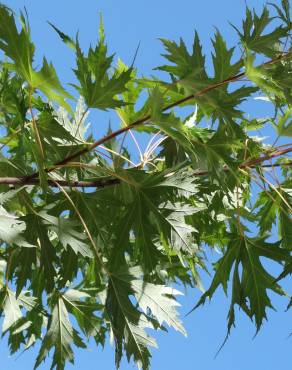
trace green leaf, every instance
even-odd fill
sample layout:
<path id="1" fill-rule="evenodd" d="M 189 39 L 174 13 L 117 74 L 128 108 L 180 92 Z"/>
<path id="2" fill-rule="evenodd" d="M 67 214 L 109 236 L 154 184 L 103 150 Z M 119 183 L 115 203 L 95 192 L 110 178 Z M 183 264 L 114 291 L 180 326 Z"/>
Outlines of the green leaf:
<path id="1" fill-rule="evenodd" d="M 55 133 L 55 137 L 58 137 L 59 140 L 63 140 L 63 143 L 66 144 L 74 139 L 80 142 L 84 143 L 86 140 L 86 133 L 89 129 L 90 123 L 86 123 L 87 118 L 89 113 L 85 105 L 84 99 L 81 97 L 79 97 L 74 114 L 73 119 L 70 119 L 68 112 L 62 107 L 55 111 L 55 119 L 66 131 L 58 129 L 57 131 L 53 125 L 52 129 Z M 66 137 L 67 141 L 64 140 Z"/>
<path id="2" fill-rule="evenodd" d="M 97 336 L 100 330 L 102 320 L 93 313 L 100 310 L 104 307 L 90 300 L 90 295 L 84 292 L 79 291 L 74 289 L 71 289 L 66 291 L 63 297 L 64 302 L 69 312 L 74 315 L 77 321 L 80 328 L 87 337 L 93 336 Z"/>
<path id="3" fill-rule="evenodd" d="M 242 61 L 240 60 L 234 64 L 231 63 L 231 61 L 235 48 L 228 49 L 226 43 L 223 38 L 219 30 L 217 30 L 215 36 L 214 40 L 212 41 L 214 50 L 214 53 L 212 53 L 212 57 L 214 69 L 214 80 L 218 82 L 223 81 L 237 74 L 242 66 Z"/>
<path id="4" fill-rule="evenodd" d="M 41 266 L 40 266 L 43 270 L 45 281 L 46 288 L 48 292 L 52 291 L 54 286 L 54 279 L 56 274 L 56 270 L 54 264 L 55 259 L 56 261 L 56 252 L 54 247 L 49 237 L 46 229 L 39 219 L 36 216 L 34 222 L 36 228 L 40 249 L 40 256 Z"/>
<path id="5" fill-rule="evenodd" d="M 147 102 L 141 107 L 143 108 L 137 109 L 135 106 L 145 86 L 141 80 L 137 78 L 137 72 L 135 69 L 131 69 L 131 75 L 129 81 L 125 85 L 126 89 L 121 94 L 123 100 L 126 104 L 124 106 L 116 108 L 116 111 L 121 120 L 123 125 L 127 126 L 141 118 L 147 115 L 149 108 Z M 117 73 L 122 73 L 129 68 L 119 59 L 117 65 Z"/>
<path id="6" fill-rule="evenodd" d="M 186 170 L 182 164 L 180 165 L 181 169 L 172 168 L 165 171 L 162 171 L 147 178 L 143 183 L 143 188 L 154 188 L 158 187 L 173 188 L 179 189 L 191 194 L 194 194 L 198 192 L 198 188 L 196 182 L 194 178 L 194 173 Z M 185 165 L 188 163 L 186 161 Z"/>
<path id="7" fill-rule="evenodd" d="M 205 300 L 212 297 L 214 293 L 221 284 L 224 289 L 227 293 L 227 285 L 229 280 L 233 282 L 231 303 L 229 311 L 228 330 L 228 334 L 234 323 L 235 318 L 234 307 L 236 303 L 250 318 L 255 320 L 257 332 L 266 318 L 266 310 L 273 307 L 267 292 L 269 290 L 281 295 L 285 294 L 279 285 L 275 283 L 275 277 L 268 272 L 262 263 L 261 258 L 264 257 L 280 264 L 286 261 L 289 261 L 290 255 L 287 250 L 279 248 L 279 243 L 268 243 L 259 238 L 250 238 L 234 234 L 230 236 L 230 240 L 222 258 L 215 264 L 215 274 L 212 282 L 208 290 L 201 297 L 196 307 L 205 303 Z M 232 274 L 232 268 L 234 268 L 233 273 L 233 277 L 229 276 Z"/>
<path id="8" fill-rule="evenodd" d="M 78 39 L 76 45 L 77 69 L 74 70 L 76 76 L 80 83 L 80 87 L 75 86 L 81 95 L 83 96 L 88 107 L 96 108 L 104 110 L 120 107 L 125 104 L 122 100 L 117 99 L 116 96 L 126 90 L 126 84 L 131 78 L 132 69 L 130 68 L 123 71 L 119 71 L 116 69 L 112 75 L 109 75 L 109 70 L 112 64 L 113 56 L 107 56 L 107 47 L 105 43 L 105 39 L 103 25 L 101 19 L 99 33 L 99 41 L 95 49 L 90 47 L 87 58 L 85 57 L 79 46 Z"/>
<path id="9" fill-rule="evenodd" d="M 59 241 L 63 244 L 64 248 L 71 247 L 76 254 L 79 253 L 84 257 L 88 257 L 92 258 L 93 254 L 89 245 L 83 242 L 83 240 L 86 240 L 86 236 L 75 229 L 75 228 L 79 223 L 69 220 L 63 217 L 57 218 L 46 213 L 42 212 L 40 215 L 51 230 L 55 232 L 58 237 Z"/>
<path id="10" fill-rule="evenodd" d="M 246 12 L 246 18 L 243 22 L 243 33 L 234 27 L 237 31 L 241 39 L 241 41 L 246 48 L 253 51 L 267 55 L 269 58 L 274 56 L 281 38 L 286 36 L 287 32 L 286 28 L 282 26 L 276 27 L 269 33 L 263 34 L 263 33 L 270 24 L 273 19 L 269 14 L 267 7 L 264 7 L 261 15 L 259 17 L 255 12 L 251 12 L 247 7 Z"/>
<path id="11" fill-rule="evenodd" d="M 287 108 L 284 114 L 279 117 L 278 123 L 279 124 L 275 125 L 277 132 L 279 136 L 285 136 L 292 137 L 292 121 L 291 117 L 292 113 L 292 109 L 291 108 Z"/>
<path id="12" fill-rule="evenodd" d="M 175 249 L 180 250 L 188 250 L 191 254 L 194 248 L 193 233 L 198 231 L 192 226 L 186 222 L 186 216 L 190 216 L 202 210 L 202 208 L 197 208 L 187 204 L 179 203 L 178 202 L 173 204 L 169 202 L 160 206 L 160 208 L 171 213 L 165 218 L 167 222 L 171 228 L 171 245 L 173 245 Z"/>
<path id="13" fill-rule="evenodd" d="M 75 329 L 74 330 L 70 322 L 68 312 L 62 296 L 59 296 L 53 308 L 51 317 L 48 323 L 48 329 L 39 352 L 34 368 L 35 369 L 39 367 L 41 363 L 47 356 L 51 348 L 54 348 L 53 362 L 51 368 L 52 370 L 55 366 L 57 370 L 64 370 L 66 361 L 74 363 L 74 358 L 71 346 L 73 343 L 79 347 L 84 348 L 85 346 Z"/>
<path id="14" fill-rule="evenodd" d="M 0 205 L 0 240 L 1 240 L 8 244 L 13 244 L 24 247 L 31 247 L 30 243 L 26 242 L 22 235 L 26 227 L 25 223 L 16 216 L 9 213 Z"/>
<path id="15" fill-rule="evenodd" d="M 153 324 L 159 327 L 164 322 L 185 334 L 185 331 L 177 317 L 176 307 L 178 305 L 173 296 L 180 293 L 173 289 L 167 287 L 154 285 L 140 279 L 141 273 L 140 268 L 134 268 L 129 271 L 125 268 L 111 273 L 111 282 L 108 288 L 106 306 L 110 318 L 114 336 L 116 341 L 116 359 L 117 365 L 119 365 L 122 353 L 123 344 L 124 344 L 128 360 L 133 356 L 136 363 L 144 369 L 149 369 L 149 364 L 150 354 L 147 348 L 149 346 L 156 346 L 155 341 L 145 332 L 144 328 L 154 328 Z M 138 306 L 145 312 L 143 313 L 134 306 L 129 298 L 130 295 L 134 295 L 137 301 Z"/>
<path id="16" fill-rule="evenodd" d="M 157 285 L 149 283 L 146 283 L 141 280 L 131 280 L 131 285 L 138 303 L 142 310 L 146 314 L 149 308 L 151 310 L 151 314 L 156 318 L 161 326 L 164 322 L 169 326 L 180 332 L 186 336 L 186 331 L 181 322 L 178 318 L 176 308 L 181 305 L 175 301 L 174 296 L 177 295 L 181 295 L 182 293 L 175 289 L 161 285 Z"/>
<path id="17" fill-rule="evenodd" d="M 119 366 L 122 357 L 123 347 L 125 350 L 127 355 L 128 361 L 133 357 L 136 363 L 144 370 L 149 369 L 150 359 L 151 355 L 147 347 L 157 347 L 155 340 L 146 333 L 145 328 L 153 328 L 153 325 L 150 320 L 133 305 L 129 297 L 131 292 L 130 287 L 117 279 L 112 278 L 107 290 L 106 309 L 111 325 L 113 334 L 115 339 L 116 351 L 116 365 Z"/>
<path id="18" fill-rule="evenodd" d="M 76 50 L 76 45 L 74 41 L 69 36 L 65 34 L 61 31 L 54 25 L 50 22 L 47 23 L 57 32 L 57 33 L 65 44 L 70 48 L 74 50 Z"/>
<path id="19" fill-rule="evenodd" d="M 262 65 L 255 67 L 254 64 L 255 56 L 248 52 L 245 62 L 246 68 L 246 76 L 258 86 L 265 94 L 272 101 L 276 101 L 283 106 L 287 104 L 291 106 L 291 62 L 288 58 L 289 54 L 287 54 L 287 61 L 283 61 L 282 63 L 270 63 Z"/>
<path id="20" fill-rule="evenodd" d="M 279 276 L 277 277 L 276 281 L 278 281 L 284 278 L 289 274 L 292 274 L 292 262 L 288 262 L 290 263 L 286 264 L 283 270 Z M 290 300 L 289 306 L 291 307 L 291 302 Z"/>
<path id="21" fill-rule="evenodd" d="M 272 225 L 278 223 L 279 238 L 281 238 L 283 247 L 290 249 L 292 248 L 292 234 L 291 230 L 292 222 L 291 215 L 292 204 L 291 189 L 283 187 L 275 187 L 260 194 L 254 207 L 258 209 L 257 214 L 261 234 L 264 235 L 272 230 Z"/>
<path id="22" fill-rule="evenodd" d="M 205 58 L 202 53 L 202 49 L 199 38 L 198 34 L 196 31 L 194 38 L 192 50 L 192 54 L 189 53 L 183 40 L 181 39 L 179 44 L 173 41 L 162 39 L 161 40 L 168 53 L 163 55 L 166 59 L 176 65 L 172 66 L 163 66 L 156 68 L 170 73 L 176 76 L 179 80 L 187 77 L 201 82 L 207 79 L 207 75 L 205 71 Z"/>
<path id="23" fill-rule="evenodd" d="M 276 222 L 277 210 L 277 204 L 276 200 L 273 195 L 265 191 L 260 194 L 255 205 L 255 208 L 260 208 L 258 211 L 257 215 L 259 220 L 259 224 L 260 230 L 261 235 L 265 235 L 267 232 L 271 231 L 272 227 Z"/>
<path id="24" fill-rule="evenodd" d="M 269 3 L 269 5 L 275 8 L 277 12 L 280 19 L 287 24 L 288 30 L 291 26 L 291 22 L 290 9 L 290 5 L 289 0 L 281 0 L 281 4 L 282 8 L 281 9 L 278 5 L 271 3 Z"/>
<path id="25" fill-rule="evenodd" d="M 169 136 L 175 141 L 182 146 L 182 147 L 191 157 L 195 162 L 198 158 L 194 146 L 194 141 L 199 138 L 199 134 L 197 133 L 201 130 L 192 129 L 188 129 L 181 121 L 181 120 L 172 113 L 162 113 L 163 107 L 163 98 L 162 94 L 157 87 L 152 90 L 149 98 L 151 110 L 151 118 L 152 122 L 158 126 L 165 134 Z"/>
<path id="26" fill-rule="evenodd" d="M 31 85 L 33 89 L 38 89 L 42 92 L 48 97 L 49 101 L 53 101 L 66 108 L 70 112 L 72 107 L 66 102 L 66 98 L 72 99 L 73 98 L 70 94 L 65 91 L 60 82 L 55 69 L 52 64 L 47 62 L 46 58 L 43 58 L 43 63 L 42 67 L 39 72 L 33 71 L 32 76 Z"/>
<path id="27" fill-rule="evenodd" d="M 8 330 L 19 321 L 22 316 L 21 309 L 20 311 L 19 303 L 16 298 L 14 292 L 9 289 L 8 289 L 4 292 L 2 292 L 1 303 L 1 310 L 3 310 L 4 316 L 4 318 L 2 326 L 2 332 L 4 333 Z"/>
<path id="28" fill-rule="evenodd" d="M 34 46 L 30 39 L 30 31 L 27 24 L 25 22 L 23 15 L 21 15 L 22 23 L 22 28 L 20 32 L 18 32 L 13 14 L 6 6 L 0 5 L 0 49 L 3 50 L 7 57 L 8 57 L 15 63 L 8 66 L 13 69 L 14 69 L 26 80 L 30 83 L 32 74 L 32 65 L 34 53 Z"/>
<path id="29" fill-rule="evenodd" d="M 151 217 L 150 214 L 145 212 L 145 204 L 143 201 L 143 197 L 138 193 L 135 200 L 129 209 L 131 211 L 132 219 L 132 224 L 133 232 L 135 236 L 135 248 L 137 248 L 137 255 L 139 252 L 139 258 L 141 265 L 145 267 L 146 271 L 153 271 L 156 266 L 156 259 L 161 258 L 160 253 L 155 243 L 155 238 L 151 237 L 155 232 L 149 218 Z"/>

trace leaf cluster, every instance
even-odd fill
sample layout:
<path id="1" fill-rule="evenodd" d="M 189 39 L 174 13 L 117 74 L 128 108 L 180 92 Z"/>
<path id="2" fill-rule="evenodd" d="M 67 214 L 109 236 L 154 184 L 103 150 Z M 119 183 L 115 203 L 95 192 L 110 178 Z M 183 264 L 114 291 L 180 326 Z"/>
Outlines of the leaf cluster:
<path id="1" fill-rule="evenodd" d="M 184 41 L 162 40 L 166 64 L 156 68 L 166 73 L 166 80 L 141 77 L 133 66 L 127 66 L 108 52 L 101 18 L 97 43 L 85 53 L 78 41 L 51 25 L 76 58 L 75 80 L 70 83 L 80 97 L 64 88 L 53 65 L 44 58 L 40 69 L 34 61 L 35 50 L 25 13 L 18 17 L 7 7 L 0 5 L 0 142 L 0 311 L 3 316 L 2 334 L 7 336 L 11 353 L 41 344 L 35 363 L 35 369 L 52 353 L 51 369 L 63 370 L 67 362 L 74 363 L 74 347 L 86 348 L 90 338 L 103 347 L 110 336 L 115 344 L 115 360 L 118 367 L 124 354 L 144 370 L 149 369 L 151 357 L 150 347 L 158 347 L 151 332 L 171 328 L 187 335 L 178 315 L 179 285 L 202 290 L 201 272 L 212 271 L 210 286 L 202 295 L 195 307 L 200 306 L 221 287 L 230 298 L 227 328 L 229 336 L 238 308 L 251 319 L 259 331 L 273 305 L 270 292 L 287 298 L 280 281 L 292 272 L 292 241 L 291 226 L 292 192 L 290 151 L 292 98 L 291 29 L 289 2 L 282 0 L 280 5 L 267 5 L 259 15 L 248 8 L 241 28 L 234 27 L 239 38 L 237 45 L 229 47 L 218 29 L 213 36 L 212 66 L 207 66 L 199 35 L 195 33 L 191 52 Z M 109 125 L 107 136 L 97 140 L 88 131 L 89 109 L 115 111 L 119 129 L 113 132 Z M 274 109 L 273 115 L 260 118 L 247 111 L 243 103 L 255 98 L 267 100 Z M 265 143 L 253 134 L 269 127 L 275 131 L 274 143 Z M 143 152 L 139 145 L 140 137 L 149 142 Z M 220 251 L 220 259 L 212 260 L 210 251 Z M 270 272 L 269 266 L 279 266 L 278 276 Z M 134 141 L 137 151 L 129 150 L 130 140 Z"/>

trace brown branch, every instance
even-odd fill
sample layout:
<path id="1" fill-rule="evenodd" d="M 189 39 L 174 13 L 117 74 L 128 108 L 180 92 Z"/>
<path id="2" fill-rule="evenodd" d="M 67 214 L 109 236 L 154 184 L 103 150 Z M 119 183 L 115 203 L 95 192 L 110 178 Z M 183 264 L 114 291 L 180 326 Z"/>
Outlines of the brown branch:
<path id="1" fill-rule="evenodd" d="M 63 165 L 71 161 L 76 158 L 88 153 L 94 149 L 98 146 L 103 144 L 108 141 L 133 128 L 139 126 L 143 124 L 147 124 L 151 118 L 151 114 L 137 120 L 131 124 L 125 127 L 119 129 L 111 133 L 96 141 L 90 145 L 72 154 L 48 168 L 44 169 L 45 172 L 49 173 L 55 170 L 59 165 Z M 236 75 L 230 77 L 224 80 L 208 86 L 196 93 L 189 95 L 166 106 L 161 110 L 164 112 L 170 109 L 180 105 L 193 99 L 201 96 L 211 91 L 229 83 L 238 81 L 241 77 L 245 76 L 245 71 Z M 290 56 L 290 53 L 282 53 L 279 57 L 262 64 L 260 67 L 273 64 Z M 32 174 L 24 177 L 24 180 L 30 180 L 38 177 L 39 173 L 37 172 Z"/>
<path id="2" fill-rule="evenodd" d="M 120 179 L 106 179 L 108 180 L 103 179 L 91 181 L 76 181 L 56 180 L 52 180 L 48 179 L 48 185 L 51 187 L 57 187 L 61 186 L 72 187 L 96 187 L 101 188 L 118 184 L 120 183 Z M 23 185 L 40 185 L 40 182 L 38 178 L 26 179 L 23 177 L 0 177 L 0 184 L 25 186 Z"/>
<path id="3" fill-rule="evenodd" d="M 104 187 L 117 185 L 121 183 L 120 179 L 115 178 L 113 179 L 103 179 L 91 181 L 72 181 L 72 182 L 64 180 L 48 180 L 48 185 L 52 187 L 57 187 L 61 186 L 70 187 L 82 187 L 86 188 L 91 187 L 104 188 Z M 263 162 L 270 159 L 292 152 L 292 147 L 284 150 L 278 150 L 271 154 L 254 159 L 239 166 L 240 169 L 262 167 L 260 168 L 264 168 L 287 167 L 292 167 L 292 161 L 282 163 L 270 164 L 260 164 Z M 23 178 L 25 177 L 0 177 L 0 184 L 13 185 L 25 186 L 26 185 L 39 185 L 40 183 L 39 178 L 27 179 Z M 211 173 L 208 171 L 200 171 L 194 173 L 194 176 L 201 177 L 209 175 Z M 228 172 L 230 168 L 226 167 L 222 167 L 224 172 Z"/>
<path id="4" fill-rule="evenodd" d="M 289 148 L 277 150 L 277 147 L 272 153 L 264 155 L 264 156 L 250 160 L 244 163 L 240 166 L 240 168 L 255 167 L 256 165 L 261 163 L 267 160 L 273 159 L 273 158 L 281 156 L 289 153 L 292 152 L 292 147 L 289 147 Z"/>
<path id="5" fill-rule="evenodd" d="M 265 165 L 260 165 L 261 168 L 272 168 L 285 166 L 287 167 L 291 167 L 292 165 L 292 161 L 290 162 L 291 161 L 284 163 L 269 164 Z M 255 166 L 254 166 L 250 168 L 255 168 Z"/>

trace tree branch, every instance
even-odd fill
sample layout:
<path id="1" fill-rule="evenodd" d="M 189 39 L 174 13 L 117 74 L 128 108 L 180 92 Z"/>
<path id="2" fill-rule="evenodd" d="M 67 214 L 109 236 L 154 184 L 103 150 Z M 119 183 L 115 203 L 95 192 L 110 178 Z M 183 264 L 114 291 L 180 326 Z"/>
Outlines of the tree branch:
<path id="1" fill-rule="evenodd" d="M 48 185 L 51 187 L 67 186 L 68 187 L 96 187 L 101 188 L 118 184 L 120 183 L 120 179 L 102 179 L 91 181 L 76 181 L 56 180 L 52 180 L 48 179 Z M 40 185 L 40 182 L 38 178 L 26 179 L 23 177 L 0 177 L 0 184 L 13 185 L 18 185 L 22 186 L 27 185 Z"/>
<path id="2" fill-rule="evenodd" d="M 90 152 L 98 146 L 103 144 L 108 141 L 126 132 L 135 127 L 145 124 L 150 123 L 151 115 L 146 116 L 137 120 L 131 124 L 125 127 L 119 129 L 111 133 L 96 141 L 87 147 L 80 150 L 72 154 L 57 163 L 56 164 L 43 170 L 48 173 L 53 171 L 60 165 L 66 164 L 76 158 Z M 189 95 L 179 100 L 164 107 L 161 112 L 163 112 L 180 105 L 197 97 L 199 97 L 207 93 L 231 82 L 238 81 L 241 77 L 245 76 L 245 71 L 236 75 L 230 77 L 224 80 L 211 85 L 206 87 L 198 92 L 194 94 Z M 279 57 L 262 64 L 261 66 L 264 66 L 273 64 L 288 57 L 292 53 L 282 53 Z M 27 181 L 38 177 L 39 173 L 36 172 L 23 178 Z"/>
<path id="3" fill-rule="evenodd" d="M 88 188 L 89 187 L 104 188 L 104 187 L 117 185 L 121 183 L 121 179 L 114 178 L 112 179 L 103 179 L 91 181 L 72 181 L 72 182 L 64 180 L 52 180 L 48 179 L 48 185 L 52 187 L 57 187 L 62 186 L 75 188 L 80 187 Z M 263 168 L 288 167 L 292 167 L 292 161 L 284 163 L 268 164 L 262 164 L 262 162 L 281 156 L 290 152 L 292 152 L 292 147 L 280 150 L 277 150 L 269 155 L 266 155 L 249 161 L 239 166 L 240 169 L 244 169 L 260 167 Z M 24 177 L 0 177 L 0 184 L 25 186 L 23 185 L 39 185 L 40 183 L 38 178 L 27 179 Z M 193 175 L 199 177 L 208 175 L 211 173 L 208 171 L 199 171 Z M 223 171 L 228 172 L 229 168 L 224 166 Z"/>

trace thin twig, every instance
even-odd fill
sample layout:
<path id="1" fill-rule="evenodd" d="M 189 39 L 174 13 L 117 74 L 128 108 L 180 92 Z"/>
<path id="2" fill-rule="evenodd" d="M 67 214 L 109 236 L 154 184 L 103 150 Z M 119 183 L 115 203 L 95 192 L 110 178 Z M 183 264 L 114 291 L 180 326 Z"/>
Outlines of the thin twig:
<path id="1" fill-rule="evenodd" d="M 42 159 L 42 161 L 44 160 L 45 156 L 44 150 L 40 135 L 38 130 L 36 121 L 33 113 L 32 102 L 32 91 L 30 88 L 29 95 L 29 108 L 31 116 L 31 119 L 33 130 L 35 137 L 37 145 L 39 148 Z"/>
<path id="2" fill-rule="evenodd" d="M 102 145 L 100 145 L 99 148 L 100 148 L 114 155 L 115 155 L 120 158 L 128 162 L 133 166 L 135 166 L 137 165 L 128 158 L 122 155 L 117 152 Z"/>
<path id="3" fill-rule="evenodd" d="M 141 151 L 140 147 L 136 138 L 132 131 L 133 130 L 128 130 L 128 131 L 130 134 L 138 150 L 140 158 L 140 161 L 144 160 L 143 159 L 143 155 Z"/>

